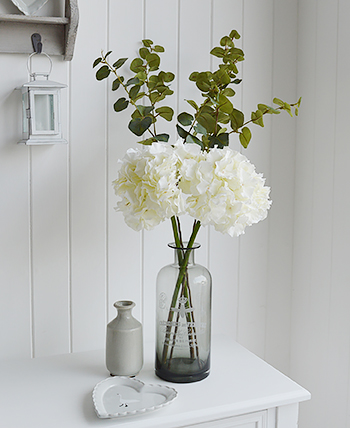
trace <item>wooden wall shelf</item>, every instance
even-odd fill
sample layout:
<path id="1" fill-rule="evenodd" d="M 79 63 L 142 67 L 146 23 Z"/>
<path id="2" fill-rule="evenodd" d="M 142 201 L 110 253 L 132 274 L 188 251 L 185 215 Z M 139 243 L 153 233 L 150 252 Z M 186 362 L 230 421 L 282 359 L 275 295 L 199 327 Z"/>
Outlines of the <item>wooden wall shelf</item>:
<path id="1" fill-rule="evenodd" d="M 29 54 L 33 52 L 33 47 L 31 41 L 31 34 L 38 33 L 42 36 L 43 51 L 50 55 L 62 55 L 66 61 L 70 61 L 73 55 L 79 16 L 77 0 L 66 0 L 65 13 L 65 17 L 53 17 L 31 16 L 12 14 L 0 14 L 0 53 L 24 53 Z"/>

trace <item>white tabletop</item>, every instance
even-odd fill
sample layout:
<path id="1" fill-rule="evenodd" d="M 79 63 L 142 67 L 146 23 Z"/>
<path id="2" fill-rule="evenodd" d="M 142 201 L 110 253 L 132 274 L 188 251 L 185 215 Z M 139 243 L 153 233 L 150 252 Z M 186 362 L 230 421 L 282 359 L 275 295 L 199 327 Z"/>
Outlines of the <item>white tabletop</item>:
<path id="1" fill-rule="evenodd" d="M 0 426 L 8 428 L 60 428 L 103 427 L 137 428 L 176 427 L 182 422 L 195 423 L 257 411 L 281 405 L 299 402 L 310 398 L 310 393 L 235 342 L 226 342 L 222 337 L 213 341 L 211 371 L 209 377 L 199 382 L 188 384 L 176 384 L 164 382 L 155 376 L 153 366 L 154 351 L 152 344 L 146 347 L 145 366 L 136 378 L 146 383 L 169 385 L 178 391 L 178 396 L 174 402 L 164 408 L 145 414 L 114 419 L 99 419 L 94 411 L 91 395 L 94 385 L 110 376 L 105 366 L 103 350 L 32 359 L 11 360 L 0 363 L 0 405 L 1 409 Z"/>

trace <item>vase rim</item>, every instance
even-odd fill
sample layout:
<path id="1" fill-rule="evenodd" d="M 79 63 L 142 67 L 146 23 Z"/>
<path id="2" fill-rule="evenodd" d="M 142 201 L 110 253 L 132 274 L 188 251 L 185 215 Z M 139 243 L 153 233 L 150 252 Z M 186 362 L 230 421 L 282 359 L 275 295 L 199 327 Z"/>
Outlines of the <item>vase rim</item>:
<path id="1" fill-rule="evenodd" d="M 187 247 L 188 241 L 185 241 L 183 242 L 184 246 L 182 247 L 177 246 L 175 242 L 172 242 L 168 244 L 169 247 L 175 250 L 192 250 L 200 248 L 201 244 L 194 242 L 191 247 Z"/>
<path id="2" fill-rule="evenodd" d="M 120 309 L 122 310 L 124 309 L 125 310 L 133 308 L 135 305 L 136 304 L 132 301 L 128 300 L 122 300 L 114 303 L 114 305 L 119 311 Z"/>

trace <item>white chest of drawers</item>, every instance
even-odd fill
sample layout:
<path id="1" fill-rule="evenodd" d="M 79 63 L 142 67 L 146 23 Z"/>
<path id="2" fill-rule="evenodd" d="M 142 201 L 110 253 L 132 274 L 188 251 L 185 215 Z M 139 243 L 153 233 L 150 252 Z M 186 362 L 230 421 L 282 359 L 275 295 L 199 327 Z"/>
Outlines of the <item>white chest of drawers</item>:
<path id="1" fill-rule="evenodd" d="M 72 428 L 101 427 L 140 428 L 297 428 L 299 402 L 310 399 L 310 393 L 300 386 L 236 343 L 217 338 L 213 340 L 212 353 L 211 374 L 203 381 L 190 384 L 168 384 L 178 391 L 178 397 L 173 403 L 161 409 L 144 414 L 116 419 L 99 419 L 95 414 L 91 397 L 92 390 L 97 383 L 109 376 L 104 364 L 104 350 L 33 359 L 4 361 L 0 363 L 0 426 L 5 428 Z M 145 366 L 137 377 L 145 383 L 167 384 L 156 377 L 153 370 L 153 345 L 146 347 Z"/>

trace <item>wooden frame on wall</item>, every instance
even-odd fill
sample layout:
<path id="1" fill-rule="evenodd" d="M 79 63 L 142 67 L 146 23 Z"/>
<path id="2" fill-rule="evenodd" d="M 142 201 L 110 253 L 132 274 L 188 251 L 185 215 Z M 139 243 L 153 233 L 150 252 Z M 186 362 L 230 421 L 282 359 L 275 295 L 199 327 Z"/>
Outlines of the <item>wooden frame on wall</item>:
<path id="1" fill-rule="evenodd" d="M 33 48 L 31 42 L 31 34 L 38 33 L 41 35 L 45 52 L 50 55 L 63 55 L 64 60 L 69 61 L 73 58 L 74 47 L 77 31 L 79 15 L 77 0 L 66 0 L 65 7 L 65 17 L 53 17 L 31 16 L 16 14 L 0 14 L 0 53 L 24 53 L 28 54 L 33 52 Z"/>

